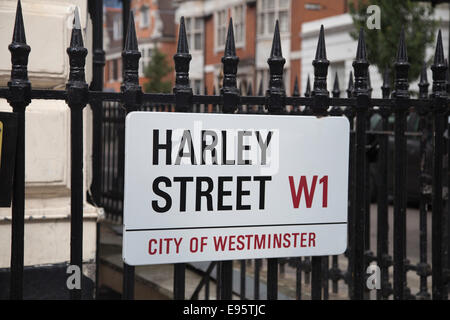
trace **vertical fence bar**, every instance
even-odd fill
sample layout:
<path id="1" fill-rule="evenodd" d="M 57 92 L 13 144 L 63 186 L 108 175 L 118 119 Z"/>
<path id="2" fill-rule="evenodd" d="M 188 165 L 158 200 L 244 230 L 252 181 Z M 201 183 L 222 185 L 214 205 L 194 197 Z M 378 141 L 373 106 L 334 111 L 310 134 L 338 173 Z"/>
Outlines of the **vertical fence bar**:
<path id="1" fill-rule="evenodd" d="M 133 111 L 138 111 L 142 103 L 142 90 L 139 84 L 139 74 L 138 76 L 139 61 L 141 54 L 138 49 L 133 13 L 130 12 L 129 17 L 127 33 L 124 49 L 122 53 L 123 67 L 123 81 L 121 88 L 123 107 L 127 114 Z M 135 267 L 131 266 L 124 262 L 123 275 L 123 286 L 122 299 L 130 300 L 134 299 Z M 124 172 L 118 172 L 118 175 L 124 176 Z"/>
<path id="2" fill-rule="evenodd" d="M 104 74 L 103 70 L 105 65 L 105 53 L 103 50 L 103 0 L 89 0 L 89 11 L 92 18 L 93 30 L 93 42 L 92 46 L 93 50 L 93 74 L 92 81 L 90 85 L 90 90 L 97 91 L 103 91 L 103 80 Z M 92 156 L 93 177 L 90 189 L 93 200 L 98 206 L 101 202 L 100 197 L 101 191 L 102 171 L 101 144 L 102 105 L 102 101 L 97 101 L 99 102 L 91 103 L 91 107 L 93 119 Z"/>
<path id="3" fill-rule="evenodd" d="M 377 260 L 380 270 L 381 290 L 377 290 L 377 299 L 387 299 L 391 293 L 392 289 L 389 280 L 389 267 L 391 264 L 391 260 L 388 253 L 388 232 L 389 228 L 388 219 L 388 134 L 384 134 L 388 131 L 388 120 L 390 113 L 390 109 L 386 107 L 380 107 L 380 111 L 383 134 L 379 135 L 380 148 L 378 157 L 377 194 Z M 389 70 L 386 69 L 383 76 L 382 95 L 383 99 L 389 99 L 390 93 L 390 81 Z"/>
<path id="4" fill-rule="evenodd" d="M 366 57 L 366 47 L 363 29 L 360 29 L 356 58 L 353 64 L 355 79 L 354 90 L 352 95 L 356 100 L 356 139 L 355 186 L 355 211 L 353 223 L 353 239 L 352 257 L 353 261 L 352 270 L 353 277 L 352 282 L 352 299 L 362 300 L 364 296 L 365 273 L 364 266 L 364 251 L 365 247 L 364 243 L 365 235 L 365 196 L 363 192 L 357 192 L 357 190 L 364 190 L 365 182 L 366 154 L 366 120 L 370 102 L 367 81 L 368 68 L 369 64 Z"/>
<path id="5" fill-rule="evenodd" d="M 332 292 L 336 294 L 338 293 L 338 281 L 343 278 L 342 271 L 339 267 L 338 255 L 334 255 L 332 258 L 332 266 L 328 273 L 328 277 L 332 282 Z M 339 98 L 340 94 L 339 81 L 337 72 L 336 71 L 332 94 L 334 98 Z M 343 110 L 338 106 L 333 106 L 330 112 L 330 116 L 343 116 Z M 324 288 L 324 294 L 326 289 L 328 291 L 328 286 Z M 324 299 L 328 298 L 324 296 Z"/>
<path id="6" fill-rule="evenodd" d="M 72 31 L 70 46 L 67 50 L 70 62 L 70 69 L 69 80 L 66 86 L 67 92 L 67 100 L 71 113 L 71 237 L 70 264 L 78 266 L 82 271 L 83 220 L 83 116 L 82 112 L 88 101 L 88 86 L 85 80 L 85 73 L 84 68 L 88 49 L 84 48 L 78 8 L 75 11 L 74 25 Z M 81 299 L 81 289 L 72 289 L 70 292 L 71 299 Z"/>
<path id="7" fill-rule="evenodd" d="M 406 117 L 409 106 L 408 104 L 409 96 L 408 87 L 409 89 L 408 76 L 409 64 L 408 60 L 405 40 L 404 29 L 402 29 L 395 65 L 395 70 L 396 74 L 395 81 L 395 89 L 393 96 L 395 103 L 395 123 L 394 162 L 395 166 L 394 183 L 394 300 L 405 299 L 406 275 L 405 259 L 406 251 L 406 167 L 406 139 L 405 135 L 406 127 Z"/>
<path id="8" fill-rule="evenodd" d="M 444 290 L 445 288 L 443 274 L 443 257 L 442 234 L 444 230 L 442 225 L 443 219 L 443 199 L 442 195 L 443 153 L 444 115 L 446 111 L 447 102 L 447 98 L 445 74 L 447 69 L 447 64 L 444 59 L 441 31 L 439 31 L 433 65 L 431 67 L 433 74 L 433 79 L 432 96 L 433 102 L 432 109 L 434 120 L 434 149 L 433 170 L 432 229 L 432 296 L 433 300 L 442 300 L 448 295 Z"/>
<path id="9" fill-rule="evenodd" d="M 90 14 L 92 19 L 93 37 L 92 49 L 93 49 L 93 75 L 89 90 L 98 91 L 103 91 L 103 83 L 105 59 L 105 54 L 103 50 L 103 0 L 88 0 Z M 102 158 L 102 101 L 97 101 L 90 104 L 92 112 L 92 180 L 90 188 L 91 199 L 95 205 L 100 206 L 101 202 L 102 175 L 103 171 Z M 98 296 L 100 245 L 100 223 L 97 221 L 96 230 L 96 251 L 95 292 L 95 296 Z"/>
<path id="10" fill-rule="evenodd" d="M 420 234 L 419 241 L 420 259 L 416 268 L 417 273 L 420 277 L 420 286 L 419 291 L 416 296 L 420 300 L 429 300 L 431 296 L 428 291 L 427 278 L 431 274 L 431 269 L 427 262 L 428 258 L 427 247 L 427 234 L 428 236 L 427 226 L 428 206 L 430 202 L 431 191 L 428 166 L 429 158 L 427 154 L 427 147 L 430 143 L 431 137 L 429 115 L 429 108 L 419 108 L 418 112 L 420 117 L 419 122 L 419 132 L 421 132 L 420 145 L 420 152 L 421 156 L 420 163 L 420 199 L 419 210 L 420 214 L 419 223 Z M 419 99 L 428 99 L 428 90 L 429 84 L 427 78 L 427 69 L 426 64 L 424 62 L 421 74 L 419 85 Z"/>
<path id="11" fill-rule="evenodd" d="M 267 61 L 269 66 L 270 76 L 269 83 L 269 87 L 266 92 L 268 109 L 269 114 L 281 114 L 285 108 L 285 96 L 286 96 L 283 83 L 283 71 L 285 60 L 282 55 L 281 42 L 280 37 L 279 24 L 277 19 L 275 27 L 271 51 L 270 56 Z M 268 258 L 267 279 L 267 300 L 274 300 L 278 299 L 278 258 Z"/>
<path id="12" fill-rule="evenodd" d="M 323 24 L 320 30 L 315 58 L 312 63 L 314 68 L 314 81 L 312 94 L 314 101 L 313 113 L 317 116 L 322 116 L 326 115 L 329 104 L 329 93 L 327 89 L 327 77 L 329 62 L 326 56 L 326 51 Z M 311 296 L 313 300 L 318 300 L 322 298 L 322 275 L 323 277 L 322 263 L 323 257 L 314 256 L 312 259 L 312 277 Z"/>
<path id="13" fill-rule="evenodd" d="M 302 263 L 302 259 L 303 258 L 299 257 L 298 258 L 294 258 L 294 265 L 296 269 L 296 298 L 297 300 L 301 300 L 302 292 Z M 300 93 L 298 83 L 298 79 L 296 76 L 294 83 L 294 88 L 292 94 L 293 97 L 299 97 Z M 297 115 L 301 114 L 300 108 L 298 105 L 294 105 L 296 106 L 293 106 L 293 114 L 297 114 Z"/>
<path id="14" fill-rule="evenodd" d="M 178 40 L 177 51 L 173 57 L 174 61 L 176 74 L 175 77 L 175 86 L 172 91 L 175 95 L 175 111 L 180 112 L 189 112 L 192 107 L 192 100 L 193 92 L 189 85 L 189 65 L 192 57 L 190 56 L 188 45 L 185 27 L 184 17 L 181 17 L 179 29 L 179 36 Z M 185 297 L 185 271 L 186 267 L 185 263 L 174 264 L 174 299 L 179 300 L 183 300 Z"/>
<path id="15" fill-rule="evenodd" d="M 355 201 L 355 171 L 354 173 L 355 165 L 354 166 L 355 158 L 354 156 L 355 152 L 355 141 L 354 126 L 355 110 L 351 106 L 347 106 L 344 112 L 350 123 L 350 130 L 349 163 L 349 179 L 348 208 L 348 240 L 347 249 L 345 253 L 348 260 L 347 270 L 344 275 L 344 279 L 348 286 L 348 295 L 350 299 L 352 297 L 353 265 L 353 258 L 352 258 L 354 243 L 354 236 L 353 229 L 354 231 Z M 347 94 L 347 98 L 351 98 L 354 88 L 352 71 L 350 71 L 348 85 L 346 90 Z"/>
<path id="16" fill-rule="evenodd" d="M 230 18 L 224 52 L 224 56 L 222 57 L 223 71 L 224 76 L 223 79 L 223 85 L 220 92 L 222 97 L 223 105 L 222 113 L 234 113 L 238 107 L 240 99 L 236 81 L 237 67 L 239 62 L 239 58 L 236 55 L 235 43 L 234 36 L 232 19 Z M 232 300 L 233 269 L 233 260 L 221 262 L 222 266 L 221 271 L 221 299 Z"/>
<path id="17" fill-rule="evenodd" d="M 19 0 L 17 6 L 12 43 L 7 47 L 11 53 L 12 70 L 11 68 L 11 78 L 8 84 L 10 94 L 8 101 L 12 108 L 18 119 L 16 154 L 13 183 L 12 217 L 11 228 L 11 266 L 10 289 L 10 298 L 17 300 L 23 298 L 23 278 L 24 256 L 24 222 L 25 200 L 25 108 L 31 103 L 31 85 L 28 79 L 27 67 L 29 54 L 31 49 L 26 43 L 21 4 Z"/>

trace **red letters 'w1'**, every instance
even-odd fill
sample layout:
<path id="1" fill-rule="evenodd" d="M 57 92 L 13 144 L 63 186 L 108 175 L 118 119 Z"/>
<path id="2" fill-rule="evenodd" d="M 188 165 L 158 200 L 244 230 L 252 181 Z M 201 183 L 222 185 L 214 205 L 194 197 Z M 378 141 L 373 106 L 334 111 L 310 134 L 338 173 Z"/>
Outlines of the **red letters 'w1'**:
<path id="1" fill-rule="evenodd" d="M 318 176 L 314 174 L 310 188 L 308 188 L 308 184 L 306 176 L 301 176 L 298 188 L 296 190 L 293 176 L 289 176 L 289 181 L 292 199 L 294 208 L 298 208 L 300 204 L 301 197 L 303 192 L 307 208 L 311 208 L 313 200 L 318 177 Z M 323 176 L 318 183 L 323 184 L 323 192 L 322 207 L 327 208 L 327 196 L 328 180 L 328 176 Z"/>

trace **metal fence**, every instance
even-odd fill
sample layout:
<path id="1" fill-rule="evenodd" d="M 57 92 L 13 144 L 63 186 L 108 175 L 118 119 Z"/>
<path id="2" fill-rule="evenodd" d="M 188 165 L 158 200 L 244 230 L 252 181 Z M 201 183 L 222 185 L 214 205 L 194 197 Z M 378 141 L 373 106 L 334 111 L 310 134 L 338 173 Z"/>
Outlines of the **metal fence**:
<path id="1" fill-rule="evenodd" d="M 302 273 L 311 285 L 311 299 L 327 299 L 330 288 L 335 293 L 343 280 L 347 285 L 350 298 L 363 300 L 366 296 L 366 266 L 375 261 L 381 268 L 382 289 L 377 292 L 377 299 L 402 299 L 421 298 L 446 299 L 449 276 L 448 247 L 449 208 L 445 206 L 444 187 L 447 183 L 444 168 L 445 153 L 449 142 L 445 137 L 448 115 L 448 83 L 446 79 L 447 63 L 444 58 L 441 35 L 439 31 L 432 70 L 433 74 L 432 93 L 428 95 L 428 82 L 424 71 L 420 83 L 420 97 L 410 98 L 408 79 L 409 66 L 403 30 L 399 43 L 395 66 L 394 88 L 391 93 L 389 75 L 384 76 L 383 98 L 372 99 L 363 29 L 361 30 L 353 66 L 354 70 L 347 89 L 347 98 L 340 98 L 339 86 L 336 81 L 331 98 L 327 86 L 327 74 L 329 63 L 326 56 L 325 37 L 323 26 L 320 31 L 316 55 L 313 61 L 314 75 L 312 88 L 309 83 L 304 96 L 300 96 L 297 83 L 291 96 L 286 94 L 283 84 L 283 69 L 285 61 L 282 55 L 278 22 L 276 23 L 271 53 L 268 62 L 270 73 L 268 90 L 255 95 L 250 91 L 245 95 L 240 94 L 236 80 L 239 59 L 236 55 L 231 19 L 222 61 L 224 78 L 219 95 L 194 94 L 189 86 L 189 63 L 191 59 L 188 48 L 184 20 L 181 18 L 177 51 L 174 57 L 176 76 L 173 94 L 143 93 L 138 81 L 139 53 L 133 17 L 130 13 L 126 40 L 123 52 L 123 82 L 120 92 L 101 92 L 100 79 L 89 88 L 85 80 L 84 68 L 87 51 L 84 47 L 78 16 L 76 12 L 70 47 L 66 50 L 70 60 L 70 74 L 66 89 L 61 91 L 32 89 L 27 76 L 27 65 L 30 48 L 26 43 L 21 7 L 18 3 L 13 39 L 9 47 L 12 58 L 11 80 L 6 88 L 0 88 L 0 97 L 6 98 L 19 118 L 17 160 L 14 177 L 14 198 L 12 208 L 11 298 L 21 298 L 23 283 L 24 200 L 25 110 L 31 99 L 51 99 L 66 100 L 71 112 L 71 264 L 82 266 L 83 163 L 82 110 L 88 103 L 94 111 L 94 122 L 102 125 L 94 127 L 94 180 L 92 190 L 92 200 L 104 207 L 111 217 L 121 217 L 123 192 L 124 118 L 127 113 L 138 110 L 169 112 L 213 111 L 227 113 L 254 113 L 263 116 L 270 114 L 293 116 L 340 116 L 348 118 L 351 126 L 348 222 L 348 248 L 345 256 L 280 259 L 267 259 L 267 299 L 278 299 L 278 274 L 286 263 L 296 268 L 297 299 L 302 297 Z M 416 265 L 407 260 L 407 214 L 409 141 L 418 142 L 420 159 L 416 174 L 419 179 L 420 233 L 412 235 L 420 242 L 420 260 Z M 217 298 L 230 299 L 233 293 L 232 287 L 233 265 L 231 260 L 210 264 L 192 298 L 198 298 L 199 290 L 204 286 L 209 289 L 212 268 L 217 268 Z M 174 299 L 185 299 L 185 264 L 181 263 L 174 267 Z M 134 297 L 134 267 L 124 264 L 123 297 L 130 300 Z M 266 298 L 259 295 L 262 260 L 256 260 L 254 264 L 255 298 Z M 414 270 L 420 279 L 420 292 L 412 292 L 408 289 L 407 274 Z M 376 226 L 371 225 L 371 193 L 376 190 Z M 94 67 L 101 71 L 102 53 L 101 46 L 94 49 Z M 431 212 L 431 262 L 428 258 L 428 242 L 427 216 Z M 389 234 L 389 205 L 393 198 L 393 238 Z M 418 129 L 411 133 L 406 126 L 414 116 L 418 121 Z M 376 230 L 376 252 L 371 252 L 370 230 Z M 81 290 L 71 290 L 72 299 L 81 298 Z M 241 278 L 245 280 L 246 265 L 240 262 Z M 245 282 L 241 282 L 241 298 L 245 297 Z M 371 170 L 376 170 L 375 183 L 371 184 Z M 348 260 L 346 269 L 340 268 L 342 259 Z M 97 6 L 97 28 L 101 10 Z M 374 118 L 378 118 L 377 125 L 371 125 Z M 431 292 L 427 281 L 431 276 Z M 393 241 L 393 252 L 388 246 Z"/>

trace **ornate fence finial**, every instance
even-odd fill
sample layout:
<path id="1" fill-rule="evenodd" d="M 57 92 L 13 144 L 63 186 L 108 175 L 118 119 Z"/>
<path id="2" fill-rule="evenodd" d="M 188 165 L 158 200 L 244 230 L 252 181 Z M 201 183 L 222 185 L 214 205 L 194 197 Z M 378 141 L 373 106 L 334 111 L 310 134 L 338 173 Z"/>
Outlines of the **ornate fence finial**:
<path id="1" fill-rule="evenodd" d="M 351 98 L 354 88 L 353 73 L 351 70 L 349 73 L 349 79 L 346 91 L 347 93 L 347 98 Z"/>
<path id="2" fill-rule="evenodd" d="M 327 79 L 328 67 L 330 62 L 327 60 L 325 43 L 324 30 L 323 24 L 321 25 L 315 58 L 312 63 L 314 67 L 314 81 L 312 94 L 315 98 L 313 113 L 317 115 L 321 115 L 325 114 L 328 108 L 328 101 L 329 93 L 327 89 Z"/>
<path id="3" fill-rule="evenodd" d="M 8 84 L 11 94 L 8 99 L 8 102 L 12 105 L 14 112 L 22 110 L 31 102 L 31 98 L 30 94 L 31 90 L 31 85 L 28 79 L 27 64 L 28 66 L 28 58 L 31 48 L 26 43 L 26 39 L 23 20 L 21 4 L 20 0 L 19 0 L 17 5 L 14 29 L 12 41 L 8 48 L 11 53 L 12 68 L 11 71 L 11 78 Z"/>
<path id="4" fill-rule="evenodd" d="M 408 77 L 409 69 L 410 65 L 408 61 L 407 49 L 405 39 L 405 31 L 403 27 L 402 27 L 397 53 L 396 60 L 394 65 L 396 74 L 395 76 L 394 89 L 393 96 L 401 98 L 409 98 L 409 86 Z M 403 107 L 407 107 L 405 104 Z"/>
<path id="5" fill-rule="evenodd" d="M 337 72 L 336 71 L 335 76 L 333 88 L 332 94 L 334 98 L 335 96 L 337 99 L 340 95 L 339 81 Z"/>
<path id="6" fill-rule="evenodd" d="M 418 83 L 419 89 L 419 98 L 424 99 L 426 99 L 428 96 L 428 91 L 429 83 L 427 77 L 427 67 L 426 62 L 423 62 L 422 70 L 421 71 L 419 85 Z"/>
<path id="7" fill-rule="evenodd" d="M 444 154 L 444 135 L 447 119 L 446 113 L 448 104 L 447 99 L 447 89 L 446 78 L 447 64 L 444 57 L 441 30 L 439 30 L 435 52 L 434 61 L 431 67 L 432 71 L 433 80 L 431 97 L 433 101 L 431 106 L 434 120 L 434 133 L 433 137 L 434 141 L 433 173 L 432 204 L 433 209 L 432 220 L 432 228 L 433 232 L 432 243 L 432 300 L 441 300 L 447 298 L 447 292 L 444 279 L 445 278 L 442 262 L 442 257 L 444 253 L 443 239 L 443 235 L 444 230 L 443 223 L 444 200 L 442 195 L 443 187 L 443 176 L 444 170 L 443 166 Z"/>
<path id="8" fill-rule="evenodd" d="M 366 57 L 367 57 L 366 46 L 363 28 L 360 29 L 356 58 L 353 62 L 354 73 L 355 81 L 352 96 L 356 97 L 357 96 L 362 94 L 365 95 L 369 95 L 368 88 L 368 71 L 369 63 Z"/>
<path id="9" fill-rule="evenodd" d="M 286 61 L 282 54 L 280 34 L 279 27 L 279 23 L 277 19 L 275 26 L 271 52 L 270 56 L 267 61 L 269 65 L 270 73 L 269 88 L 266 93 L 268 97 L 268 109 L 269 113 L 274 114 L 280 114 L 285 106 L 285 102 L 284 100 L 286 95 L 285 92 L 283 80 L 283 71 L 284 65 Z"/>
<path id="10" fill-rule="evenodd" d="M 339 98 L 340 96 L 340 92 L 338 75 L 336 71 L 335 76 L 334 83 L 333 87 L 332 94 L 334 98 Z M 341 107 L 337 106 L 333 106 L 330 111 L 330 115 L 333 116 L 341 116 L 343 113 Z"/>
<path id="11" fill-rule="evenodd" d="M 434 59 L 433 65 L 431 66 L 433 77 L 432 93 L 434 97 L 446 96 L 446 77 L 447 65 L 445 60 L 444 55 L 441 30 L 439 30 Z"/>
<path id="12" fill-rule="evenodd" d="M 68 92 L 67 97 L 67 102 L 70 107 L 78 107 L 83 108 L 86 106 L 88 98 L 88 85 L 85 79 L 85 64 L 88 51 L 84 46 L 78 7 L 75 8 L 73 26 L 71 36 L 70 46 L 67 50 L 70 62 L 70 68 L 69 79 L 66 86 Z"/>
<path id="13" fill-rule="evenodd" d="M 185 26 L 185 22 L 184 17 L 181 17 L 180 22 L 178 39 L 177 50 L 173 57 L 174 61 L 176 74 L 175 77 L 175 87 L 172 89 L 175 95 L 176 107 L 176 111 L 183 112 L 188 112 L 192 104 L 192 98 L 193 92 L 190 86 L 189 81 L 189 72 L 190 62 L 192 58 L 191 54 L 189 52 L 188 44 Z"/>
<path id="14" fill-rule="evenodd" d="M 224 55 L 221 60 L 223 64 L 223 85 L 221 91 L 221 95 L 223 95 L 223 113 L 234 113 L 237 109 L 239 102 L 239 97 L 240 93 L 237 87 L 236 79 L 237 69 L 239 59 L 236 55 L 235 42 L 234 38 L 233 25 L 232 19 L 230 18 L 225 46 Z"/>
<path id="15" fill-rule="evenodd" d="M 123 105 L 127 113 L 138 110 L 141 104 L 142 96 L 142 91 L 139 82 L 139 61 L 141 54 L 138 48 L 138 43 L 136 35 L 134 17 L 131 10 L 128 21 L 128 26 L 124 49 L 122 50 L 123 70 L 123 82 L 121 86 L 121 91 L 123 95 Z"/>
<path id="16" fill-rule="evenodd" d="M 311 95 L 311 87 L 310 80 L 310 76 L 309 74 L 307 75 L 306 88 L 304 94 L 305 97 L 310 97 Z"/>

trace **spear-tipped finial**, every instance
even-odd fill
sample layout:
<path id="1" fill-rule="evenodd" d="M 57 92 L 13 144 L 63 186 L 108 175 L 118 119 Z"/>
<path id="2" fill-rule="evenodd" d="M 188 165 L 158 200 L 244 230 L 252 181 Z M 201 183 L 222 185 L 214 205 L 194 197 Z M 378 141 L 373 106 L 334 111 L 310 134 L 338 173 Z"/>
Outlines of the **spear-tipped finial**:
<path id="1" fill-rule="evenodd" d="M 125 44 L 125 48 L 123 48 L 127 51 L 138 51 L 138 43 L 135 28 L 134 16 L 132 11 L 130 11 L 129 20 L 126 38 Z"/>
<path id="2" fill-rule="evenodd" d="M 406 45 L 405 36 L 405 32 L 404 27 L 402 27 L 400 35 L 400 38 L 397 53 L 396 61 L 397 63 L 402 62 L 408 62 L 407 48 Z"/>
<path id="3" fill-rule="evenodd" d="M 183 15 L 180 20 L 179 32 L 178 39 L 177 49 L 177 53 L 189 53 L 188 43 L 186 33 L 185 24 L 185 20 Z"/>
<path id="4" fill-rule="evenodd" d="M 347 87 L 347 95 L 349 99 L 352 95 L 352 94 L 354 87 L 353 73 L 351 70 L 349 73 L 349 79 Z"/>
<path id="5" fill-rule="evenodd" d="M 80 18 L 79 13 L 78 7 L 75 7 L 73 25 L 71 37 L 70 47 L 74 48 L 77 47 L 84 47 L 82 35 Z"/>
<path id="6" fill-rule="evenodd" d="M 445 64 L 444 49 L 443 50 L 442 37 L 441 30 L 439 30 L 438 35 L 435 52 L 434 61 L 434 65 L 438 65 Z"/>
<path id="7" fill-rule="evenodd" d="M 366 61 L 367 59 L 367 53 L 365 39 L 364 32 L 363 28 L 360 28 L 359 36 L 358 41 L 357 51 L 356 56 L 356 60 L 359 61 Z"/>
<path id="8" fill-rule="evenodd" d="M 339 81 L 337 72 L 335 72 L 335 76 L 333 89 L 332 93 L 334 97 L 338 97 L 340 94 Z"/>
<path id="9" fill-rule="evenodd" d="M 270 57 L 282 57 L 281 41 L 279 27 L 279 23 L 277 19 L 276 21 L 273 39 L 271 52 Z"/>
<path id="10" fill-rule="evenodd" d="M 79 13 L 78 7 L 75 7 L 74 18 L 73 28 L 76 29 L 81 29 L 81 25 Z"/>
<path id="11" fill-rule="evenodd" d="M 236 55 L 234 40 L 233 26 L 232 19 L 230 18 L 224 54 L 221 60 L 223 64 L 223 85 L 221 91 L 222 96 L 223 94 L 223 107 L 222 111 L 225 113 L 233 113 L 238 107 L 239 98 L 237 97 L 242 93 L 237 88 L 237 83 L 236 78 L 239 59 Z"/>
<path id="12" fill-rule="evenodd" d="M 229 23 L 226 40 L 224 54 L 226 56 L 236 56 L 235 42 L 234 37 L 233 25 L 232 18 L 230 18 Z"/>
<path id="13" fill-rule="evenodd" d="M 25 34 L 23 18 L 22 13 L 21 1 L 19 0 L 17 4 L 15 22 L 12 43 L 17 43 L 26 44 L 26 38 Z"/>
<path id="14" fill-rule="evenodd" d="M 308 73 L 306 85 L 306 89 L 304 95 L 305 97 L 309 97 L 311 96 L 311 92 L 310 77 Z"/>
<path id="15" fill-rule="evenodd" d="M 298 82 L 298 78 L 296 75 L 294 82 L 294 86 L 292 96 L 299 96 L 300 94 Z"/>
<path id="16" fill-rule="evenodd" d="M 315 60 L 325 60 L 327 59 L 326 50 L 324 33 L 324 29 L 323 25 L 321 25 L 318 42 L 316 51 Z"/>

